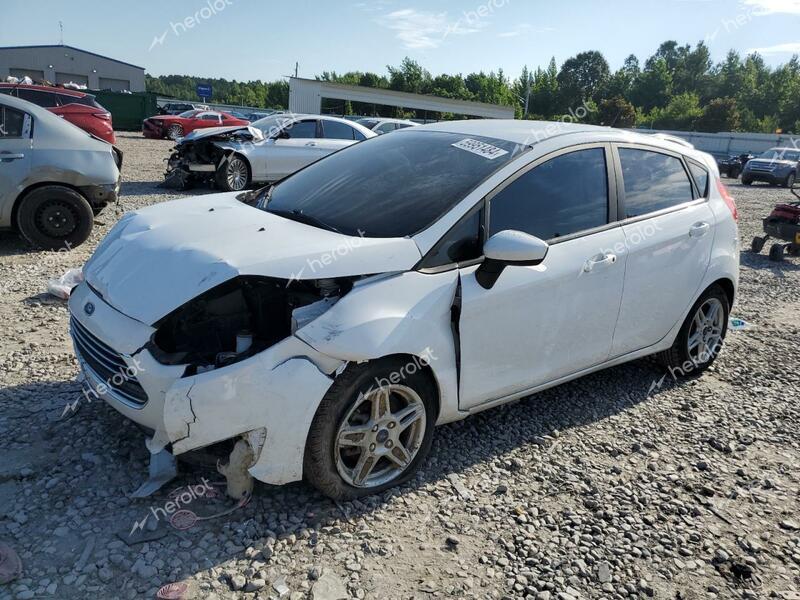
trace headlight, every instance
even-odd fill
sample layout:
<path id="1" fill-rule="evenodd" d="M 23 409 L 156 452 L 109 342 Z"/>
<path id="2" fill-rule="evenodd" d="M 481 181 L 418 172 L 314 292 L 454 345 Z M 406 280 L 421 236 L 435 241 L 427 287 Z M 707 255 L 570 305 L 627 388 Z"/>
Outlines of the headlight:
<path id="1" fill-rule="evenodd" d="M 256 276 L 239 276 L 213 288 L 175 310 L 155 324 L 156 332 L 147 347 L 161 364 L 188 364 L 187 375 L 232 364 L 258 353 L 291 335 L 295 330 L 319 316 L 352 288 L 352 280 L 348 278 L 298 281 Z"/>

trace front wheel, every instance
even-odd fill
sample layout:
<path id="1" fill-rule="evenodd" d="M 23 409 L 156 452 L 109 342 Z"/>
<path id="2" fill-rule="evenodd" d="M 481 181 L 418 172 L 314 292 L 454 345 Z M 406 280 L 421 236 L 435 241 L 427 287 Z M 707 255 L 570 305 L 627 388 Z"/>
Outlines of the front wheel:
<path id="1" fill-rule="evenodd" d="M 171 140 L 175 141 L 182 137 L 183 137 L 183 127 L 179 124 L 174 124 L 168 127 L 167 133 L 167 137 Z"/>
<path id="2" fill-rule="evenodd" d="M 743 175 L 741 181 L 743 185 L 748 186 L 752 185 L 753 181 L 753 180 L 744 176 Z"/>
<path id="3" fill-rule="evenodd" d="M 338 377 L 322 401 L 309 431 L 304 458 L 304 473 L 308 481 L 327 496 L 337 500 L 346 500 L 380 492 L 407 481 L 415 472 L 430 450 L 436 415 L 436 388 L 429 375 L 416 359 L 385 359 L 371 363 L 352 366 Z"/>
<path id="4" fill-rule="evenodd" d="M 73 189 L 57 185 L 49 185 L 34 189 L 22 199 L 17 214 L 17 225 L 22 236 L 35 246 L 48 250 L 68 250 L 82 244 L 89 236 L 93 227 L 94 216 L 92 208 L 84 197 Z"/>
<path id="5" fill-rule="evenodd" d="M 216 181 L 219 188 L 225 191 L 240 191 L 246 188 L 250 183 L 251 175 L 249 166 L 245 159 L 237 155 L 233 155 L 216 170 Z"/>
<path id="6" fill-rule="evenodd" d="M 794 184 L 796 179 L 796 175 L 792 171 L 787 177 L 783 184 L 785 188 L 791 188 Z"/>
<path id="7" fill-rule="evenodd" d="M 721 286 L 715 285 L 704 292 L 691 309 L 682 326 L 671 348 L 661 353 L 658 358 L 669 369 L 673 376 L 694 376 L 706 370 L 714 361 L 720 352 L 727 330 L 730 306 L 727 296 Z"/>

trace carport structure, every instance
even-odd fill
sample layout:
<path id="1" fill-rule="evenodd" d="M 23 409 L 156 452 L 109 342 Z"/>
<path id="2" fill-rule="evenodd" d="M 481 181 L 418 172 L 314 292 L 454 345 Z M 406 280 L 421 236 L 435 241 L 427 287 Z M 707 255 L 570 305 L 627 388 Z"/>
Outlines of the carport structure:
<path id="1" fill-rule="evenodd" d="M 427 95 L 423 95 L 378 88 L 363 87 L 295 77 L 290 77 L 289 82 L 289 110 L 294 113 L 303 114 L 320 114 L 323 99 L 331 99 L 441 113 L 451 113 L 474 117 L 504 119 L 514 119 L 514 107 L 453 99 Z"/>

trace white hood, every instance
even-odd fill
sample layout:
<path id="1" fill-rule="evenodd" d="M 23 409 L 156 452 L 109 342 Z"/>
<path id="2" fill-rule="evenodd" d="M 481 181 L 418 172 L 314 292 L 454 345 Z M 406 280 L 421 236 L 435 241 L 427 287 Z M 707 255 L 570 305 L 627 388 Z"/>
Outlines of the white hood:
<path id="1" fill-rule="evenodd" d="M 420 259 L 421 255 L 414 241 L 408 238 L 370 238 L 344 235 L 292 221 L 241 203 L 235 192 L 182 199 L 156 205 L 125 215 L 101 243 L 84 268 L 85 279 L 112 306 L 124 314 L 150 325 L 196 296 L 238 275 L 259 275 L 285 279 L 308 280 L 410 270 Z"/>

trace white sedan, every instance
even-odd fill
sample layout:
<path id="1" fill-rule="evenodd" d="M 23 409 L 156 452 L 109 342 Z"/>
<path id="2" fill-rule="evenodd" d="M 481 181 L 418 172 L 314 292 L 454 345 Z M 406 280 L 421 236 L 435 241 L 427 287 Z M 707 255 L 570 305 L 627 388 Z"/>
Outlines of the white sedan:
<path id="1" fill-rule="evenodd" d="M 271 485 L 306 479 L 333 499 L 354 498 L 407 482 L 429 453 L 434 427 L 613 365 L 657 353 L 675 378 L 704 371 L 720 353 L 738 281 L 737 211 L 711 156 L 676 141 L 608 128 L 520 121 L 471 120 L 410 128 L 353 145 L 259 191 L 211 195 L 163 203 L 126 214 L 98 247 L 70 301 L 72 335 L 89 391 L 153 433 L 146 444 L 160 465 L 176 455 L 207 446 L 226 447 L 231 456 L 223 473 L 246 473 Z"/>
<path id="2" fill-rule="evenodd" d="M 410 127 L 418 126 L 418 123 L 409 120 L 401 119 L 374 117 L 376 118 L 362 118 L 355 122 L 369 129 L 379 135 Z"/>
<path id="3" fill-rule="evenodd" d="M 181 139 L 169 160 L 165 179 L 173 186 L 184 189 L 204 180 L 214 181 L 220 189 L 227 191 L 241 191 L 252 184 L 276 181 L 332 153 L 355 143 L 378 135 L 357 123 L 339 118 L 315 115 L 279 114 L 260 119 L 247 126 L 219 127 L 198 130 Z"/>

